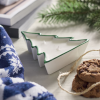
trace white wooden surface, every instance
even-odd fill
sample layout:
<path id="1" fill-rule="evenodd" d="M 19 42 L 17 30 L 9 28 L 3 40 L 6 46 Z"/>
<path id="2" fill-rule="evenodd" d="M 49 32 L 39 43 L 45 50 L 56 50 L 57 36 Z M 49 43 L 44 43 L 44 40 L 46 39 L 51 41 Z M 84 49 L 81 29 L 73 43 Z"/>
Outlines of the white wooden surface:
<path id="1" fill-rule="evenodd" d="M 38 62 L 33 60 L 32 55 L 33 54 L 29 53 L 25 42 L 23 38 L 18 39 L 14 39 L 12 38 L 13 43 L 18 54 L 22 62 L 25 69 L 25 80 L 28 81 L 33 81 L 38 83 L 48 89 L 49 92 L 53 93 L 57 100 L 67 100 L 69 97 L 69 100 L 74 99 L 80 100 L 81 98 L 85 100 L 85 99 L 79 96 L 77 96 L 75 97 L 63 91 L 58 87 L 57 78 L 59 74 L 59 71 L 51 75 L 48 75 L 45 68 L 40 68 Z M 74 39 L 88 39 L 90 40 L 87 48 L 86 51 L 93 49 L 100 49 L 100 32 L 97 31 L 89 28 L 86 24 L 81 23 L 79 24 L 71 23 L 67 23 L 63 25 L 45 25 L 41 23 L 38 22 L 38 19 L 36 19 L 36 20 L 33 24 L 27 31 L 30 32 L 38 32 L 44 34 L 53 35 L 57 35 L 61 37 L 74 37 Z M 100 57 L 99 52 L 92 52 L 83 57 L 81 61 L 89 59 L 97 58 L 99 59 Z M 65 88 L 70 90 L 71 89 L 71 85 L 73 77 L 74 77 L 76 73 L 75 71 L 72 75 L 71 73 L 71 78 L 69 77 L 65 82 L 63 85 Z M 68 71 L 73 64 L 73 63 L 60 70 L 60 72 L 63 72 Z M 51 4 L 56 3 L 56 0 L 51 0 Z M 56 65 L 55 67 L 57 67 Z"/>

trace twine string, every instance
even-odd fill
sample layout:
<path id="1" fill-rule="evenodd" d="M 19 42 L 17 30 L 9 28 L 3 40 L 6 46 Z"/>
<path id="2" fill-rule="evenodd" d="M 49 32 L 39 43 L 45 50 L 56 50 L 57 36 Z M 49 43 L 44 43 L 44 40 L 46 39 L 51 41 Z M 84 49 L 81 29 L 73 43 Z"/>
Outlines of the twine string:
<path id="1" fill-rule="evenodd" d="M 76 60 L 74 64 L 68 72 L 63 73 L 59 74 L 58 79 L 57 77 L 58 85 L 63 91 L 64 91 L 70 94 L 75 95 L 81 95 L 86 93 L 98 85 L 100 85 L 100 82 L 97 82 L 92 85 L 88 88 L 81 92 L 71 92 L 63 88 L 60 82 L 60 80 L 61 78 L 66 76 L 66 77 L 72 72 L 73 72 L 76 65 L 81 58 L 88 53 L 94 51 L 99 51 L 100 54 L 100 50 L 91 50 L 89 51 L 88 51 L 82 55 Z"/>

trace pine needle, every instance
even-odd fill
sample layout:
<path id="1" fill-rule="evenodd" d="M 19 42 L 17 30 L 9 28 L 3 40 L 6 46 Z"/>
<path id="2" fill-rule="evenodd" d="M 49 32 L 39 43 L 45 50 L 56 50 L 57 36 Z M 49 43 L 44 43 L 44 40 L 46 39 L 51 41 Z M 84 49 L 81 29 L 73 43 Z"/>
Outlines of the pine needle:
<path id="1" fill-rule="evenodd" d="M 64 23 L 68 21 L 68 22 L 72 21 L 77 22 L 85 22 L 91 27 L 93 27 L 97 29 L 100 29 L 100 16 L 99 18 L 100 14 L 100 1 L 98 0 L 58 0 L 58 3 L 55 5 L 54 5 L 46 10 L 42 10 L 38 15 L 38 18 L 40 18 L 40 22 L 51 24 L 53 24 Z"/>

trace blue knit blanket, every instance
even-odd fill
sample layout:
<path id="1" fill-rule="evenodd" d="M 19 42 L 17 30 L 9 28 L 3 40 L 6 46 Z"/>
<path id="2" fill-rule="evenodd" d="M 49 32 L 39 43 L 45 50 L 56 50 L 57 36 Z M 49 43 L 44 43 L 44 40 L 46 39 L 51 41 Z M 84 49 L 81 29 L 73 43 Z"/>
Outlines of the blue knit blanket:
<path id="1" fill-rule="evenodd" d="M 25 82 L 24 79 L 24 68 L 16 52 L 12 42 L 10 38 L 4 28 L 0 25 L 0 100 L 56 100 L 53 95 L 54 94 L 49 93 L 45 88 L 34 82 Z"/>

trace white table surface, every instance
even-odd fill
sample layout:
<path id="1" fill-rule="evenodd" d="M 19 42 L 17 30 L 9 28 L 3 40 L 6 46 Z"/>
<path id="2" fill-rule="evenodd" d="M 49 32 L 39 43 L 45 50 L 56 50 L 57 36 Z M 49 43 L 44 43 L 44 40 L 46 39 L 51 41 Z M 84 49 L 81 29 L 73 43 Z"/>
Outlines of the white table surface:
<path id="1" fill-rule="evenodd" d="M 73 63 L 54 73 L 55 74 L 48 75 L 46 71 L 45 67 L 40 68 L 38 62 L 39 61 L 34 61 L 32 57 L 32 54 L 28 52 L 28 50 L 25 42 L 22 36 L 20 39 L 16 39 L 12 38 L 13 43 L 18 54 L 23 64 L 25 71 L 25 80 L 28 81 L 32 81 L 36 82 L 41 85 L 48 89 L 49 92 L 53 93 L 57 100 L 67 100 L 69 97 L 69 100 L 73 97 L 72 95 L 68 94 L 67 93 L 63 91 L 58 87 L 57 78 L 59 74 L 59 71 L 63 72 L 68 71 L 73 64 Z M 44 25 L 43 23 L 39 23 L 38 20 L 39 19 L 36 19 L 32 26 L 26 31 L 31 32 L 37 32 L 48 35 L 57 35 L 61 37 L 74 37 L 74 39 L 89 39 L 89 43 L 87 47 L 86 51 L 93 49 L 100 49 L 100 32 L 97 31 L 89 28 L 86 24 L 82 23 L 78 24 L 72 23 L 68 23 L 61 25 Z M 99 52 L 91 52 L 82 58 L 82 62 L 84 60 L 96 58 L 100 58 Z M 71 81 L 69 77 L 65 82 L 63 86 L 66 88 L 70 86 L 68 85 L 71 84 Z M 51 0 L 51 4 L 56 3 L 57 0 Z M 75 72 L 72 76 L 74 77 L 75 76 Z M 78 96 L 77 99 L 78 100 Z"/>

